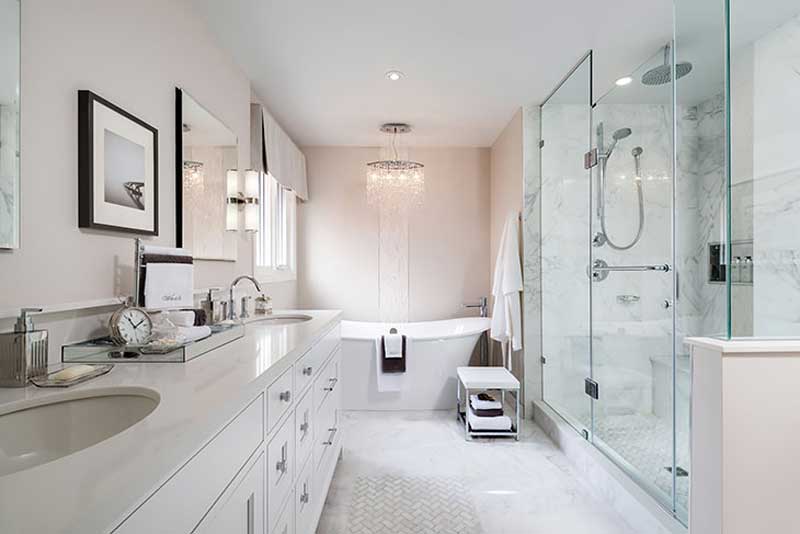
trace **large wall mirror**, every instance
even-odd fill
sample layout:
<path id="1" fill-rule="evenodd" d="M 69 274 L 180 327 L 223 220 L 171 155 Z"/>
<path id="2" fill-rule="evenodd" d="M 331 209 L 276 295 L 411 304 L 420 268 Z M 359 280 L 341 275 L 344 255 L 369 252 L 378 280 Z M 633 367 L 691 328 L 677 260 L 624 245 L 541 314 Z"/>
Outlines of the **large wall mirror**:
<path id="1" fill-rule="evenodd" d="M 19 160 L 20 154 L 19 141 L 20 47 L 20 0 L 0 0 L 0 76 L 0 249 L 13 249 L 19 247 L 20 205 Z"/>
<path id="2" fill-rule="evenodd" d="M 226 231 L 226 170 L 238 168 L 238 141 L 236 136 L 228 127 L 205 108 L 183 89 L 176 89 L 176 217 L 177 246 L 187 248 L 196 259 L 235 261 L 237 257 L 237 232 Z"/>

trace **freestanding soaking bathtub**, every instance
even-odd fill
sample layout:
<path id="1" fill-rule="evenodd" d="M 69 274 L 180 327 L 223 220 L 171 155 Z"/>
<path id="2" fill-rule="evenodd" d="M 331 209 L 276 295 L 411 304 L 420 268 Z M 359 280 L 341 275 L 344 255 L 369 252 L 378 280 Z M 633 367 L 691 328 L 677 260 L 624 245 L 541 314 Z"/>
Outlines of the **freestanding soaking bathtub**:
<path id="1" fill-rule="evenodd" d="M 342 343 L 341 378 L 342 382 L 343 410 L 421 410 L 452 409 L 455 404 L 456 382 L 456 367 L 469 365 L 471 356 L 482 333 L 490 328 L 490 318 L 473 317 L 436 321 L 405 323 L 383 323 L 342 321 L 341 331 Z M 398 391 L 380 391 L 378 384 L 377 340 L 393 328 L 406 337 L 406 371 L 400 379 L 401 385 Z"/>

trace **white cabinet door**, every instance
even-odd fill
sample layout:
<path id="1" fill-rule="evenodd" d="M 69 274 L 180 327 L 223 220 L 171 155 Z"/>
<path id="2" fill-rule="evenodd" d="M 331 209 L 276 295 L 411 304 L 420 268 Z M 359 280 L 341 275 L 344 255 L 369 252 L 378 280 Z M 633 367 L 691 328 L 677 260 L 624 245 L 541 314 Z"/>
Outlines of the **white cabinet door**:
<path id="1" fill-rule="evenodd" d="M 265 498 L 264 494 L 265 486 L 265 454 L 261 452 L 259 458 L 252 464 L 247 472 L 239 481 L 235 481 L 222 496 L 194 532 L 198 534 L 265 534 Z"/>

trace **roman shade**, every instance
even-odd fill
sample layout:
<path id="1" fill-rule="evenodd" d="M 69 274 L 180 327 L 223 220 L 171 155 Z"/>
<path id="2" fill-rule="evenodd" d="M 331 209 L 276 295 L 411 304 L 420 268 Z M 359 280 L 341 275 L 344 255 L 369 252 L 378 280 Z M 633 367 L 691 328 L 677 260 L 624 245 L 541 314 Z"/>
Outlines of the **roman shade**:
<path id="1" fill-rule="evenodd" d="M 305 156 L 265 108 L 259 104 L 251 104 L 251 164 L 254 170 L 272 175 L 279 183 L 293 191 L 300 200 L 308 200 Z"/>

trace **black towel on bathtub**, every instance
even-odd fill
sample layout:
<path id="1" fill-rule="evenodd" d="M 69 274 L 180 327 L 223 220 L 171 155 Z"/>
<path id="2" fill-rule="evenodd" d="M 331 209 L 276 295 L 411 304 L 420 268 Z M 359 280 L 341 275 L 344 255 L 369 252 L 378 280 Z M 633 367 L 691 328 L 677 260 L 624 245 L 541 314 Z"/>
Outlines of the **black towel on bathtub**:
<path id="1" fill-rule="evenodd" d="M 385 339 L 384 335 L 381 338 L 381 351 L 382 373 L 404 373 L 406 370 L 406 336 L 402 335 L 402 358 L 386 358 Z"/>

